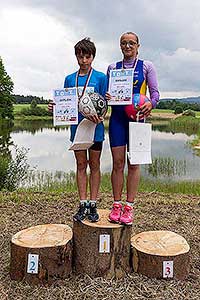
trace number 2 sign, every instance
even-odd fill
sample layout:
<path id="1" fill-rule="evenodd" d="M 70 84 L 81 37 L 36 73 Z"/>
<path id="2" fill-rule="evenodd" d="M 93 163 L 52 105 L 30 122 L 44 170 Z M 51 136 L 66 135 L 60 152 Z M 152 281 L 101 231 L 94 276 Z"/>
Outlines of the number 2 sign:
<path id="1" fill-rule="evenodd" d="M 163 278 L 173 278 L 173 261 L 163 261 Z"/>
<path id="2" fill-rule="evenodd" d="M 39 255 L 35 254 L 28 254 L 28 260 L 27 269 L 27 273 L 36 274 L 38 274 L 38 267 Z"/>

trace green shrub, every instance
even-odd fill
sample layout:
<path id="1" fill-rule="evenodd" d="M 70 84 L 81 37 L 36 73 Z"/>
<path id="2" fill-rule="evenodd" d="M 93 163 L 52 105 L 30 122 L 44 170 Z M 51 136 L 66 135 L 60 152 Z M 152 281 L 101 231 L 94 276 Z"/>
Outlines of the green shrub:
<path id="1" fill-rule="evenodd" d="M 179 114 L 183 113 L 183 108 L 180 106 L 176 106 L 174 112 L 174 114 Z"/>
<path id="2" fill-rule="evenodd" d="M 16 146 L 14 146 L 13 157 L 10 157 L 5 155 L 1 155 L 0 158 L 0 190 L 4 189 L 7 190 L 12 191 L 24 183 L 25 179 L 28 177 L 28 173 L 30 170 L 30 166 L 27 161 L 27 154 L 28 150 L 22 147 L 23 148 L 19 148 Z"/>
<path id="3" fill-rule="evenodd" d="M 5 184 L 7 176 L 8 167 L 10 159 L 7 155 L 2 155 L 1 153 L 0 158 L 0 190 L 2 190 L 5 186 Z"/>
<path id="4" fill-rule="evenodd" d="M 31 108 L 23 108 L 20 113 L 22 115 L 29 116 L 33 115 L 34 116 L 45 116 L 49 115 L 49 112 L 45 109 L 41 107 L 35 106 L 37 107 Z"/>

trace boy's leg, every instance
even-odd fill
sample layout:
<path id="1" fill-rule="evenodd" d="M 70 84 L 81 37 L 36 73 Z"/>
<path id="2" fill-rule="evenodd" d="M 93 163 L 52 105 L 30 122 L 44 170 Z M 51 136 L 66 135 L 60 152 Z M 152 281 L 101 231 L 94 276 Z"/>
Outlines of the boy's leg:
<path id="1" fill-rule="evenodd" d="M 96 202 L 99 190 L 101 174 L 100 176 L 100 159 L 102 147 L 102 142 L 96 142 L 89 150 L 89 159 L 90 175 L 89 179 L 90 193 L 90 198 L 89 209 L 88 220 L 92 222 L 96 222 L 99 220 L 99 216 L 97 211 Z"/>
<path id="2" fill-rule="evenodd" d="M 96 200 L 97 198 L 98 193 L 100 184 L 100 176 L 101 178 L 100 171 L 100 162 L 101 150 L 94 150 L 90 149 L 89 152 L 89 159 L 90 175 L 89 179 L 90 195 L 90 200 Z"/>
<path id="3" fill-rule="evenodd" d="M 81 150 L 79 151 L 74 151 L 75 156 L 76 160 L 77 171 L 76 172 L 76 177 L 78 189 L 79 195 L 80 200 L 86 200 L 87 198 L 87 171 L 86 173 L 87 167 L 87 151 L 85 150 Z"/>
<path id="4" fill-rule="evenodd" d="M 74 151 L 75 156 L 76 160 L 77 169 L 76 176 L 77 183 L 79 196 L 80 198 L 79 208 L 77 212 L 73 217 L 74 220 L 76 221 L 80 221 L 84 220 L 87 215 L 88 211 L 87 202 L 87 171 L 86 173 L 87 167 L 87 151 L 83 150 L 79 150 L 81 151 Z"/>

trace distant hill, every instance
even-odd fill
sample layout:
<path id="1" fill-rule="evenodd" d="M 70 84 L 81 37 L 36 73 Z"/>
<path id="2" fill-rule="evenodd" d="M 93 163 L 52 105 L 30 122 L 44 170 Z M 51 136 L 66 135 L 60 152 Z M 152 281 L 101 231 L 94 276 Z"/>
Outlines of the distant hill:
<path id="1" fill-rule="evenodd" d="M 196 103 L 200 104 L 200 96 L 196 97 L 192 97 L 182 98 L 165 98 L 159 100 L 161 101 L 171 101 L 175 100 L 183 103 Z"/>

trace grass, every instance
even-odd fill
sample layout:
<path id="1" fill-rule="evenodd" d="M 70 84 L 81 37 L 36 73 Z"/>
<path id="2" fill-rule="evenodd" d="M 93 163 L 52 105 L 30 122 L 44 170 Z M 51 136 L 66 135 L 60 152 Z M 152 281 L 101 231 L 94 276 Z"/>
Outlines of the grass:
<path id="1" fill-rule="evenodd" d="M 153 109 L 152 112 L 155 113 L 174 113 L 174 110 L 166 109 Z"/>
<path id="2" fill-rule="evenodd" d="M 14 115 L 18 113 L 23 109 L 31 106 L 29 105 L 31 104 L 14 104 Z M 47 104 L 38 104 L 37 106 L 44 108 L 47 110 L 48 110 L 48 108 Z"/>
<path id="3" fill-rule="evenodd" d="M 58 171 L 54 174 L 50 172 L 38 172 L 40 171 L 30 173 L 27 183 L 27 188 L 24 187 L 19 189 L 19 191 L 24 192 L 53 192 L 57 194 L 64 192 L 69 192 L 69 193 L 77 191 L 76 178 L 74 171 L 68 174 L 64 172 L 60 172 Z M 139 189 L 139 192 L 158 192 L 175 194 L 180 193 L 185 194 L 196 195 L 200 196 L 200 181 L 182 181 L 178 182 L 170 181 L 163 181 L 156 179 L 157 180 L 152 180 L 144 178 L 141 178 Z M 100 192 L 111 192 L 112 190 L 110 175 L 110 173 L 102 174 L 101 179 Z"/>

